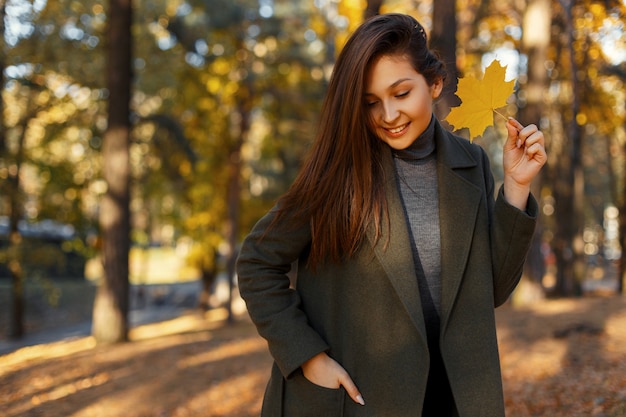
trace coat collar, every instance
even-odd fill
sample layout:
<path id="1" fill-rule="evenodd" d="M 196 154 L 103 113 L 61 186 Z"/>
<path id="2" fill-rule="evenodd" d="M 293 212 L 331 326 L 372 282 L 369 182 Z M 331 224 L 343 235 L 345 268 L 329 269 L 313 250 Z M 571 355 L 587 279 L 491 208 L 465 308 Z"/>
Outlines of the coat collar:
<path id="1" fill-rule="evenodd" d="M 442 330 L 446 326 L 462 277 L 467 260 L 472 239 L 474 226 L 481 197 L 481 190 L 460 175 L 459 170 L 471 169 L 477 165 L 477 161 L 450 133 L 445 131 L 437 121 L 435 129 L 441 244 L 441 275 L 442 279 L 441 318 Z M 386 192 L 389 214 L 389 228 L 383 227 L 382 235 L 373 250 L 417 329 L 426 342 L 426 332 L 416 275 L 414 267 L 408 230 L 401 200 L 396 182 L 394 164 L 390 150 L 384 154 L 383 163 L 386 181 Z M 368 231 L 368 239 L 373 245 L 375 232 L 372 227 Z"/>
<path id="2" fill-rule="evenodd" d="M 442 291 L 441 304 L 441 328 L 446 329 L 448 319 L 452 310 L 468 259 L 477 221 L 478 211 L 481 201 L 484 197 L 482 189 L 468 180 L 463 175 L 474 170 L 479 165 L 475 158 L 470 154 L 462 142 L 437 124 L 436 136 L 437 144 L 437 168 L 439 199 Z"/>

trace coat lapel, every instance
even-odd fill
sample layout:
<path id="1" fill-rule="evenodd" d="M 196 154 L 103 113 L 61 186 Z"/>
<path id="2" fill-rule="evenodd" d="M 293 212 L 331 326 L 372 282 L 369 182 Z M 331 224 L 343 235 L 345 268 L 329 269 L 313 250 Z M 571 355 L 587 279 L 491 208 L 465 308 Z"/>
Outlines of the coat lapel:
<path id="1" fill-rule="evenodd" d="M 375 230 L 370 226 L 367 234 L 376 256 L 383 267 L 387 276 L 421 336 L 426 344 L 426 331 L 413 259 L 411 249 L 408 231 L 402 204 L 395 179 L 395 171 L 390 151 L 385 153 L 383 164 L 386 182 L 385 188 L 389 214 L 389 228 L 383 226 L 382 234 L 378 242 L 374 245 L 375 237 Z"/>
<path id="2" fill-rule="evenodd" d="M 470 250 L 479 206 L 482 193 L 479 188 L 464 178 L 455 170 L 472 168 L 477 165 L 476 160 L 461 146 L 447 137 L 448 133 L 437 122 L 435 131 L 439 201 L 441 248 L 441 271 L 442 287 L 441 310 L 441 324 L 444 329 L 456 298 Z M 372 228 L 368 229 L 368 237 L 378 260 L 381 264 L 394 288 L 424 341 L 427 340 L 424 320 L 406 220 L 395 177 L 395 172 L 391 152 L 386 152 L 383 164 L 385 171 L 387 200 L 390 219 L 390 229 L 383 227 L 382 235 L 379 241 L 374 245 L 375 232 Z"/>
<path id="3" fill-rule="evenodd" d="M 441 328 L 445 329 L 450 314 L 468 261 L 469 252 L 472 242 L 480 201 L 483 196 L 481 189 L 461 176 L 461 169 L 466 170 L 476 167 L 477 161 L 461 146 L 454 140 L 447 138 L 448 133 L 438 124 L 435 135 L 437 143 L 437 165 L 438 181 L 441 249 L 441 275 L 442 285 L 441 308 Z"/>

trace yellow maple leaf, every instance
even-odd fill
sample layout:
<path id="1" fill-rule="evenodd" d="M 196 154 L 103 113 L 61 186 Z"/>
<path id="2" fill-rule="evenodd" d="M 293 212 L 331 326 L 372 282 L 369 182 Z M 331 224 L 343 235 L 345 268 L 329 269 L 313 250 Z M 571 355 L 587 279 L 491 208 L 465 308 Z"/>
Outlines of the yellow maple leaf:
<path id="1" fill-rule="evenodd" d="M 506 66 L 501 66 L 499 61 L 495 60 L 485 69 L 482 81 L 470 76 L 459 79 L 456 95 L 461 99 L 461 106 L 452 108 L 445 120 L 453 126 L 456 131 L 467 126 L 470 134 L 470 142 L 474 138 L 482 135 L 487 127 L 493 124 L 494 113 L 499 108 L 506 106 L 508 99 L 513 92 L 515 81 L 505 81 Z"/>

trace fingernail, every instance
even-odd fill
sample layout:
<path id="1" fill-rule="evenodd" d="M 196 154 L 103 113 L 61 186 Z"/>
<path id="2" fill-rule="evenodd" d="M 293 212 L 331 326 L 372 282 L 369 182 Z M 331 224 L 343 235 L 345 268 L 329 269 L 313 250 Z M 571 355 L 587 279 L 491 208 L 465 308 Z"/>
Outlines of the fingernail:
<path id="1" fill-rule="evenodd" d="M 517 149 L 518 148 L 522 147 L 521 146 L 521 140 L 518 139 L 516 142 Z"/>
<path id="2" fill-rule="evenodd" d="M 361 394 L 358 394 L 356 398 L 358 403 L 363 406 L 365 405 L 365 403 Z"/>

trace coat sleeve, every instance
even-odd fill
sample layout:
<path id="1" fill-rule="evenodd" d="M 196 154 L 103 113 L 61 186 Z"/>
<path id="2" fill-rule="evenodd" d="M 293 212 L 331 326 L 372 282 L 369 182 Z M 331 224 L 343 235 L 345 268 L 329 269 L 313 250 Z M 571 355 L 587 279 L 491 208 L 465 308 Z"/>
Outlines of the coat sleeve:
<path id="1" fill-rule="evenodd" d="M 495 203 L 491 227 L 491 236 L 494 288 L 494 301 L 496 308 L 506 302 L 521 278 L 526 257 L 532 241 L 538 214 L 538 204 L 531 193 L 528 197 L 527 209 L 523 211 L 509 204 L 506 200 L 503 193 L 503 187 L 500 187 Z"/>
<path id="2" fill-rule="evenodd" d="M 288 273 L 295 262 L 309 247 L 311 238 L 308 224 L 297 228 L 290 226 L 288 219 L 275 223 L 269 228 L 278 210 L 274 206 L 253 228 L 249 235 L 244 239 L 237 261 L 238 284 L 241 295 L 245 302 L 250 316 L 260 335 L 267 341 L 270 352 L 283 375 L 287 377 L 308 359 L 328 349 L 328 345 L 310 325 L 306 316 L 300 306 L 300 298 L 296 290 L 291 287 Z"/>
<path id="3" fill-rule="evenodd" d="M 478 157 L 481 162 L 483 179 L 487 196 L 488 215 L 489 219 L 492 268 L 494 296 L 494 306 L 497 307 L 506 302 L 521 278 L 526 257 L 531 244 L 538 216 L 538 205 L 533 195 L 529 194 L 526 211 L 522 211 L 508 203 L 504 197 L 503 186 L 500 187 L 494 201 L 495 185 L 488 156 L 481 147 L 476 146 L 480 153 Z"/>

